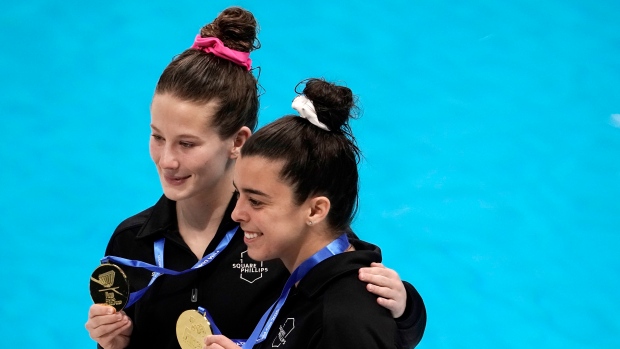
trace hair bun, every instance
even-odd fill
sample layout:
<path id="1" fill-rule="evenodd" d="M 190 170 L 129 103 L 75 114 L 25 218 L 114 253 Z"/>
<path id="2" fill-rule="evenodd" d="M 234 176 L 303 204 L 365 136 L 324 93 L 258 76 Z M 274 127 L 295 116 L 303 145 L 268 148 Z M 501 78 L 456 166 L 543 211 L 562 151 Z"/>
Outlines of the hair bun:
<path id="1" fill-rule="evenodd" d="M 258 29 L 258 25 L 256 20 L 252 13 L 240 7 L 229 7 L 220 13 L 216 19 L 211 23 L 206 25 L 201 29 L 200 34 L 203 37 L 216 37 L 222 41 L 226 47 L 235 50 L 245 52 L 250 52 L 260 46 L 256 42 L 256 38 Z"/>
<path id="2" fill-rule="evenodd" d="M 324 79 L 311 78 L 307 80 L 303 92 L 306 97 L 312 101 L 319 121 L 325 124 L 330 130 L 335 131 L 339 130 L 346 133 L 350 133 L 348 122 L 349 118 L 354 118 L 352 112 L 356 109 L 355 102 L 355 98 L 352 92 L 349 88 L 325 81 Z"/>

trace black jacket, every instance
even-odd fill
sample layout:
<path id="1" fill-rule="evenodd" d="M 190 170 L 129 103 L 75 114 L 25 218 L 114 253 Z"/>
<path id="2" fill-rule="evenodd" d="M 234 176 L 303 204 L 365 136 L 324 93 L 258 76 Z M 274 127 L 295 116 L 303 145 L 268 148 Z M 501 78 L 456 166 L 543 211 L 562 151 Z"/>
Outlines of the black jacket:
<path id="1" fill-rule="evenodd" d="M 265 310 L 278 298 L 289 273 L 279 260 L 258 262 L 248 258 L 243 240 L 243 232 L 239 229 L 226 249 L 217 256 L 209 265 L 183 275 L 175 276 L 161 275 L 140 300 L 124 311 L 132 318 L 134 328 L 128 348 L 179 348 L 175 331 L 177 318 L 183 311 L 201 306 L 208 310 L 217 326 L 227 337 L 235 339 L 247 339 Z M 158 238 L 165 237 L 164 268 L 180 271 L 191 268 L 198 260 L 179 235 L 176 214 L 176 203 L 163 196 L 154 206 L 127 219 L 118 226 L 107 245 L 106 254 L 155 264 L 153 245 Z M 405 283 L 408 293 L 408 307 L 402 317 L 397 320 L 398 330 L 398 348 L 410 348 L 417 344 L 424 330 L 421 313 L 425 308 L 413 286 Z M 237 224 L 229 217 L 237 201 L 233 197 L 215 236 L 203 255 L 211 253 L 226 233 Z M 121 266 L 129 278 L 131 292 L 144 288 L 151 279 L 151 272 L 142 269 Z M 427 320 L 423 311 L 423 324 Z"/>
<path id="2" fill-rule="evenodd" d="M 291 291 L 264 341 L 253 348 L 276 348 L 285 349 L 318 348 L 325 349 L 334 348 L 379 349 L 396 347 L 395 337 L 396 325 L 389 311 L 377 304 L 375 296 L 366 290 L 366 284 L 358 279 L 358 269 L 382 260 L 378 247 L 357 242 L 355 251 L 342 253 L 328 258 L 316 265 Z"/>

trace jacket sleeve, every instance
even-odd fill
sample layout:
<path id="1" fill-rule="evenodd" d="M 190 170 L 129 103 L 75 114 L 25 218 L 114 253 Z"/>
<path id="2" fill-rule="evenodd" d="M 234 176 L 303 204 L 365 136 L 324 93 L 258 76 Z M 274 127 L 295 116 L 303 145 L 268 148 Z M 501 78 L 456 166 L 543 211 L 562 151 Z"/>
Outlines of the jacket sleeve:
<path id="1" fill-rule="evenodd" d="M 407 303 L 405 311 L 401 317 L 395 319 L 397 327 L 396 332 L 396 347 L 399 349 L 407 349 L 416 347 L 421 340 L 426 326 L 426 310 L 422 298 L 414 287 L 410 283 L 403 281 L 407 294 Z"/>
<path id="2" fill-rule="evenodd" d="M 329 295 L 325 297 L 323 319 L 323 324 L 310 341 L 308 348 L 333 349 L 351 348 L 362 349 L 394 349 L 396 344 L 394 334 L 396 330 L 396 325 L 388 309 L 382 307 L 377 304 L 375 296 L 366 291 L 364 284 L 352 278 L 355 281 L 344 285 L 340 284 L 332 287 Z M 350 285 L 356 283 L 354 287 Z"/>
<path id="3" fill-rule="evenodd" d="M 418 292 L 410 283 L 403 281 L 407 295 L 407 302 L 405 311 L 401 317 L 395 319 L 396 325 L 395 341 L 397 349 L 407 349 L 416 347 L 423 335 L 426 324 L 426 310 L 422 299 Z M 349 228 L 346 231 L 347 235 L 350 240 L 359 240 L 358 236 Z"/>

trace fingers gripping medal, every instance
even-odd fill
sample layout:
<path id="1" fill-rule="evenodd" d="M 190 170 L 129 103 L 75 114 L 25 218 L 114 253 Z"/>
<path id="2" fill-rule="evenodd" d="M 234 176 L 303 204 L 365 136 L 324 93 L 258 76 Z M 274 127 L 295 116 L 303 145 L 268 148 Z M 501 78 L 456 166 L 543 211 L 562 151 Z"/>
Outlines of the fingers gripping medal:
<path id="1" fill-rule="evenodd" d="M 177 339 L 182 349 L 202 349 L 205 337 L 212 334 L 210 324 L 206 317 L 206 314 L 203 308 L 199 307 L 198 310 L 187 310 L 180 315 L 177 321 L 176 329 Z"/>
<path id="2" fill-rule="evenodd" d="M 104 304 L 109 305 L 115 308 L 117 312 L 122 310 L 127 304 L 129 296 L 129 285 L 127 277 L 120 267 L 114 264 L 104 263 L 96 268 L 90 278 L 90 291 L 91 297 L 96 304 Z"/>

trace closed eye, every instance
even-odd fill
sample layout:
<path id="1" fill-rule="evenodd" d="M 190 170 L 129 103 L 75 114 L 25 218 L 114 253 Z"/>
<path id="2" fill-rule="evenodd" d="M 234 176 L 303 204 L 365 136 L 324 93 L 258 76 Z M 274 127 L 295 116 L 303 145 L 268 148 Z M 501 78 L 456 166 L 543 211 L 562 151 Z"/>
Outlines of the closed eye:
<path id="1" fill-rule="evenodd" d="M 256 195 L 263 197 L 269 198 L 269 196 L 259 190 L 246 188 L 241 190 L 244 195 L 244 200 L 247 196 L 247 201 L 252 208 L 260 208 L 266 203 L 256 199 L 251 196 Z M 233 185 L 235 189 L 234 194 L 239 201 L 241 198 L 241 194 L 233 180 Z"/>
<path id="2" fill-rule="evenodd" d="M 252 207 L 257 208 L 263 205 L 263 201 L 262 203 L 261 201 L 251 198 L 252 197 L 248 198 L 248 201 Z"/>

